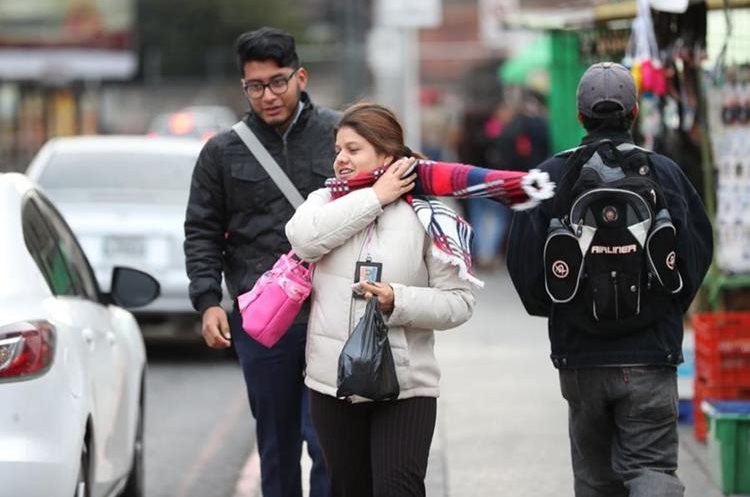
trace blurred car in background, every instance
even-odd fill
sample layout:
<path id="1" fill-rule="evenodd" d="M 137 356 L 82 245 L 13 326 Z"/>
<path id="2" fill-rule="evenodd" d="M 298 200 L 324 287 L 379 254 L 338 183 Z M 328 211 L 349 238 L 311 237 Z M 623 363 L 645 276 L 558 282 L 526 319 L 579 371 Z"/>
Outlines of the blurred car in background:
<path id="1" fill-rule="evenodd" d="M 111 291 L 102 294 L 86 258 L 69 227 L 50 201 L 22 173 L 0 173 L 0 347 L 0 495 L 7 496 L 54 497 L 121 495 L 127 497 L 143 497 L 143 436 L 145 351 L 140 329 L 133 315 L 123 308 L 146 304 L 159 294 L 158 282 L 148 275 L 136 270 L 119 267 L 110 272 Z"/>
<path id="2" fill-rule="evenodd" d="M 29 165 L 27 173 L 57 205 L 76 234 L 94 269 L 100 286 L 107 292 L 112 267 L 119 265 L 131 266 L 154 275 L 161 285 L 161 296 L 135 314 L 143 322 L 162 322 L 166 319 L 180 324 L 154 332 L 150 327 L 146 337 L 162 334 L 179 336 L 191 331 L 197 337 L 198 316 L 192 308 L 188 296 L 189 281 L 186 274 L 183 249 L 183 225 L 193 168 L 203 143 L 198 140 L 111 135 L 101 136 L 54 138 L 45 144 Z"/>
<path id="3" fill-rule="evenodd" d="M 230 108 L 223 106 L 204 105 L 186 107 L 175 112 L 160 114 L 153 119 L 147 129 L 147 136 L 167 136 L 199 139 L 205 141 L 218 132 L 229 128 L 239 120 L 236 115 Z"/>

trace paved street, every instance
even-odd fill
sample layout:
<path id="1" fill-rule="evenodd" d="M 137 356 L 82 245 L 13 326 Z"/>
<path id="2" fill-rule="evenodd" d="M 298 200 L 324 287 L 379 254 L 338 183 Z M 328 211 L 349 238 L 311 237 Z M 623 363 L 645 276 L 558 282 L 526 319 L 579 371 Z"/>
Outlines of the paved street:
<path id="1" fill-rule="evenodd" d="M 572 482 L 567 444 L 565 405 L 559 397 L 556 372 L 549 361 L 545 321 L 525 315 L 505 273 L 483 275 L 486 285 L 478 294 L 478 303 L 473 319 L 461 328 L 440 334 L 436 340 L 439 360 L 443 371 L 438 438 L 446 466 L 441 484 L 448 491 L 442 495 L 431 484 L 429 497 L 449 496 L 572 496 Z"/>
<path id="2" fill-rule="evenodd" d="M 573 497 L 567 429 L 566 406 L 559 393 L 557 374 L 548 359 L 549 350 L 545 320 L 526 316 L 504 271 L 482 275 L 487 286 L 478 293 L 479 300 L 473 320 L 460 328 L 438 334 L 436 342 L 443 373 L 438 422 L 428 472 L 427 497 Z M 254 436 L 237 363 L 200 347 L 149 347 L 147 433 L 147 497 L 260 497 L 258 459 L 253 456 Z M 722 497 L 708 475 L 706 446 L 693 440 L 692 426 L 681 426 L 680 476 L 687 485 L 686 497 Z M 302 466 L 309 469 L 309 461 L 305 458 Z"/>
<path id="3" fill-rule="evenodd" d="M 199 343 L 192 344 L 149 344 L 148 350 L 147 401 L 145 453 L 147 497 L 230 497 L 234 495 L 238 476 L 254 444 L 254 422 L 251 418 L 240 370 L 235 359 L 227 359 L 223 353 L 210 350 Z"/>

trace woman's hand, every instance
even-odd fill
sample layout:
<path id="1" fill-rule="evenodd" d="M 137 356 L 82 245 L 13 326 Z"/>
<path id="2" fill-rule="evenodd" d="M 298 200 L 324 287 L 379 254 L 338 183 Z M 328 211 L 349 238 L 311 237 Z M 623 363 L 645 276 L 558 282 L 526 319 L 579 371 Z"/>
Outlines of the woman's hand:
<path id="1" fill-rule="evenodd" d="M 377 298 L 381 312 L 389 314 L 394 310 L 394 292 L 392 287 L 386 283 L 379 283 L 368 281 L 360 281 L 359 285 L 366 299 Z"/>
<path id="2" fill-rule="evenodd" d="M 404 178 L 400 178 L 414 163 L 417 160 L 413 157 L 400 159 L 391 165 L 381 177 L 374 183 L 373 188 L 380 202 L 383 207 L 393 202 L 414 188 L 417 175 L 415 172 Z"/>

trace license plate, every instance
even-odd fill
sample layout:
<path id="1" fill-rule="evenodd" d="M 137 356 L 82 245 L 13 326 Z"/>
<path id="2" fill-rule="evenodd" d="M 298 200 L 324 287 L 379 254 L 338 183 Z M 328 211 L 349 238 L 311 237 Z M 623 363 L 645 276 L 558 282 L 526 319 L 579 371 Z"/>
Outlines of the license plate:
<path id="1" fill-rule="evenodd" d="M 105 239 L 104 246 L 104 254 L 107 256 L 115 256 L 142 257 L 145 253 L 145 247 L 144 238 L 137 236 L 110 236 Z"/>

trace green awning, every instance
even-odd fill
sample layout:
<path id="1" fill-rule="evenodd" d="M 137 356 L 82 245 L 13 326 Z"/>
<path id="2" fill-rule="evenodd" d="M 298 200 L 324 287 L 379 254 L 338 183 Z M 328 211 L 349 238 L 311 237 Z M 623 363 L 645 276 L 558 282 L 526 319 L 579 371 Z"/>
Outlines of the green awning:
<path id="1" fill-rule="evenodd" d="M 530 85 L 535 75 L 541 72 L 547 72 L 551 59 L 551 43 L 548 35 L 541 35 L 499 67 L 498 72 L 498 77 L 503 83 L 511 85 Z"/>

